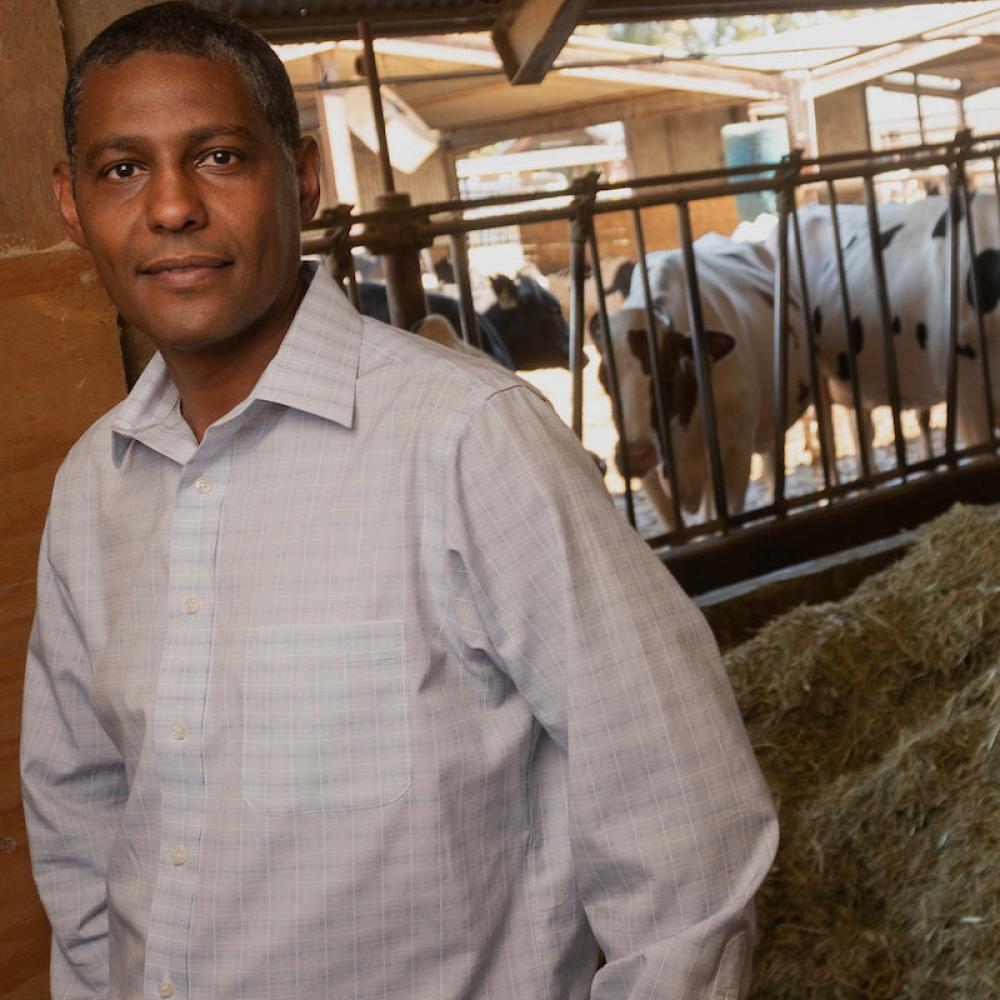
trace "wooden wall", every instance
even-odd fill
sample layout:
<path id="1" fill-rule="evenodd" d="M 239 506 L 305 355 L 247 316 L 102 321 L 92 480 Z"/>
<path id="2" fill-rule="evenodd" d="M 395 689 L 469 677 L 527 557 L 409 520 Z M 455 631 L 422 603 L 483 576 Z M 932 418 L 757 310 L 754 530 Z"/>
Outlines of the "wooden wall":
<path id="1" fill-rule="evenodd" d="M 49 931 L 30 876 L 17 768 L 23 662 L 34 603 L 34 578 L 38 544 L 55 469 L 81 431 L 122 396 L 123 386 L 113 310 L 96 279 L 90 258 L 67 243 L 56 215 L 49 182 L 51 166 L 63 156 L 60 111 L 68 60 L 92 34 L 116 15 L 140 4 L 126 0 L 61 0 L 21 0 L 0 5 L 0 93 L 0 176 L 4 176 L 4 196 L 0 201 L 0 350 L 5 418 L 0 429 L 0 531 L 3 547 L 0 562 L 0 906 L 0 997 L 4 1000 L 45 1000 L 49 995 L 47 981 Z"/>

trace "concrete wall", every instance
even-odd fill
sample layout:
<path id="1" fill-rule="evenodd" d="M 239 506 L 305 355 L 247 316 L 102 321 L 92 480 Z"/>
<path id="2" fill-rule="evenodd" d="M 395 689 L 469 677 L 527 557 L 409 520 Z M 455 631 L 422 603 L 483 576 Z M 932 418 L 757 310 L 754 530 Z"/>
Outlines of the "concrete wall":
<path id="1" fill-rule="evenodd" d="M 818 151 L 821 155 L 869 149 L 869 137 L 867 127 L 865 85 L 854 87 L 818 98 L 815 103 L 815 111 Z"/>
<path id="2" fill-rule="evenodd" d="M 724 125 L 746 119 L 745 110 L 738 106 L 708 107 L 698 111 L 629 120 L 624 122 L 625 138 L 633 176 L 638 177 L 669 173 L 681 173 L 719 168 L 724 166 L 724 160 L 721 129 Z"/>
<path id="3" fill-rule="evenodd" d="M 0 996 L 6 1000 L 44 1000 L 47 996 L 49 929 L 31 881 L 17 773 L 17 754 L 24 655 L 34 603 L 34 574 L 39 539 L 55 470 L 75 438 L 124 394 L 113 310 L 99 285 L 89 257 L 66 243 L 48 184 L 52 165 L 63 156 L 60 119 L 61 96 L 67 73 L 67 55 L 75 55 L 85 37 L 122 12 L 139 4 L 125 0 L 63 0 L 62 10 L 55 0 L 21 0 L 0 5 L 0 93 L 0 173 L 4 178 L 4 196 L 0 201 L 0 349 L 5 417 L 0 430 L 0 531 L 4 543 L 0 566 L 0 790 Z"/>

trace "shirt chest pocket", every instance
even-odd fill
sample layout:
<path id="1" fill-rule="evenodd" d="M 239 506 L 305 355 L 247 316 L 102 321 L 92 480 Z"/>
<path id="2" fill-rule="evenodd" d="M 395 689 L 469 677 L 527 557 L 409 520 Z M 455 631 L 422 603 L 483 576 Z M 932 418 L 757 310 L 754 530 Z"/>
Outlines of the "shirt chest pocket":
<path id="1" fill-rule="evenodd" d="M 412 778 L 403 622 L 375 621 L 312 626 L 281 626 L 250 630 L 243 691 L 242 791 L 244 799 L 255 810 L 277 816 L 381 807 L 404 795 Z"/>

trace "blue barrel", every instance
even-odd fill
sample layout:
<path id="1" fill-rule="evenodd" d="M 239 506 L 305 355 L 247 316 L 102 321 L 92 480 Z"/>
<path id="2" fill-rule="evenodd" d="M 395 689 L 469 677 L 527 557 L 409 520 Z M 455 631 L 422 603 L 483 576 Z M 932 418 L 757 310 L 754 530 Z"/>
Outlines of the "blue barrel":
<path id="1" fill-rule="evenodd" d="M 723 126 L 721 130 L 726 167 L 739 167 L 760 163 L 774 163 L 789 152 L 788 134 L 784 118 L 752 123 L 734 123 Z M 735 195 L 739 217 L 743 221 L 753 221 L 761 212 L 776 213 L 776 200 L 774 192 L 755 192 Z M 765 171 L 757 175 L 742 175 L 740 179 L 772 176 L 774 171 Z"/>

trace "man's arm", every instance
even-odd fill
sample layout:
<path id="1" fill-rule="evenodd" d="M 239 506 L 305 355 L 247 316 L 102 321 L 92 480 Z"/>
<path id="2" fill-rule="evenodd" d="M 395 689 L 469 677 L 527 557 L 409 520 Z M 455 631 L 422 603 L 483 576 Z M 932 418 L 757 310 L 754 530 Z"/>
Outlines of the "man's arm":
<path id="1" fill-rule="evenodd" d="M 770 798 L 751 751 L 715 643 L 704 620 L 649 549 L 613 509 L 590 462 L 549 407 L 522 386 L 495 393 L 468 426 L 458 446 L 448 517 L 449 549 L 455 584 L 470 592 L 493 655 L 531 705 L 536 717 L 567 755 L 573 855 L 581 901 L 608 962 L 595 979 L 591 997 L 735 1000 L 747 993 L 753 937 L 753 895 L 769 869 L 777 844 L 777 826 Z"/>
<path id="2" fill-rule="evenodd" d="M 108 936 L 106 878 L 109 853 L 127 789 L 123 762 L 98 722 L 92 703 L 93 668 L 70 596 L 51 563 L 47 528 L 39 561 L 37 609 L 29 646 L 22 722 L 21 765 L 24 802 L 34 876 L 53 931 L 51 972 L 53 1000 L 94 1000 L 108 997 Z"/>

